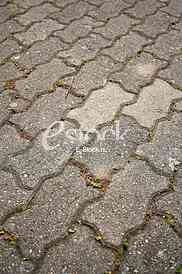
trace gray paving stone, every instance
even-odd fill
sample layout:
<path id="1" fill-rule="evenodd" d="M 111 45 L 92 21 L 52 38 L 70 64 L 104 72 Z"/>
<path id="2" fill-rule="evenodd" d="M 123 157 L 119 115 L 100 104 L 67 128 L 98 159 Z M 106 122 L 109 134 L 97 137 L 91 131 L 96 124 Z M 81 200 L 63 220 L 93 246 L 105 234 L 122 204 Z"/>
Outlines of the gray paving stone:
<path id="1" fill-rule="evenodd" d="M 98 196 L 98 192 L 84 186 L 79 174 L 79 170 L 75 168 L 69 167 L 65 169 L 63 174 L 57 177 L 47 180 L 43 185 L 40 191 L 35 199 L 34 204 L 31 209 L 9 219 L 4 226 L 7 230 L 12 232 L 18 237 L 24 252 L 25 256 L 31 255 L 34 256 L 38 256 L 45 245 L 47 243 L 59 237 L 65 233 L 79 205 L 86 201 Z"/>
<path id="2" fill-rule="evenodd" d="M 99 132 L 96 139 L 90 146 L 76 151 L 74 158 L 79 161 L 84 163 L 88 166 L 92 173 L 99 177 L 109 177 L 112 170 L 121 168 L 125 165 L 127 161 L 129 156 L 135 151 L 137 145 L 141 144 L 147 141 L 148 132 L 144 129 L 139 127 L 131 118 L 126 117 L 122 117 L 116 120 L 112 125 L 103 127 Z"/>
<path id="3" fill-rule="evenodd" d="M 156 38 L 158 35 L 163 33 L 167 31 L 171 22 L 175 22 L 177 20 L 174 18 L 172 18 L 166 14 L 159 11 L 157 13 L 153 15 L 147 16 L 144 23 L 135 27 L 134 29 L 139 31 L 142 33 L 143 33 L 149 37 L 154 38 Z"/>
<path id="4" fill-rule="evenodd" d="M 92 90 L 100 88 L 106 83 L 107 79 L 108 76 L 111 71 L 113 71 L 119 67 L 113 63 L 115 62 L 113 62 L 109 57 L 99 56 L 96 59 L 89 62 L 82 66 L 82 67 L 78 73 L 75 77 L 75 80 L 73 84 L 76 90 L 76 92 L 81 94 L 86 95 L 88 94 L 90 90 Z M 65 80 L 69 82 L 70 82 L 70 79 Z"/>
<path id="5" fill-rule="evenodd" d="M 77 1 L 70 5 L 69 5 L 63 9 L 63 10 L 56 13 L 50 16 L 55 19 L 56 19 L 61 23 L 67 24 L 74 20 L 78 19 L 84 16 L 85 15 L 87 15 L 89 11 L 93 9 L 93 6 L 88 4 L 87 2 L 79 1 L 77 3 Z"/>
<path id="6" fill-rule="evenodd" d="M 11 19 L 13 20 L 8 20 L 8 21 L 2 24 L 0 24 L 0 42 L 1 42 L 11 35 L 12 34 L 23 30 L 24 28 L 18 24 L 15 20 Z"/>
<path id="7" fill-rule="evenodd" d="M 29 69 L 31 69 L 35 66 L 49 61 L 55 56 L 55 54 L 66 47 L 66 45 L 57 38 L 53 37 L 50 37 L 50 38 L 43 41 L 39 41 L 32 45 L 28 50 L 23 53 L 19 55 L 16 55 L 13 59 L 17 61 L 20 65 L 21 64 Z"/>
<path id="8" fill-rule="evenodd" d="M 182 13 L 182 5 L 180 0 L 172 0 L 167 7 L 163 8 L 162 10 L 170 14 L 171 15 L 175 16 L 180 17 Z"/>
<path id="9" fill-rule="evenodd" d="M 182 56 L 175 56 L 170 65 L 166 69 L 161 71 L 158 75 L 164 79 L 166 79 L 170 82 L 173 83 L 182 88 L 182 80 L 180 76 L 180 74 L 182 70 Z"/>
<path id="10" fill-rule="evenodd" d="M 58 55 L 58 56 L 66 58 L 67 61 L 72 64 L 76 65 L 80 65 L 84 62 L 94 58 L 99 51 L 100 50 L 106 46 L 108 46 L 111 42 L 105 39 L 98 34 L 90 34 L 87 38 L 83 38 L 78 40 L 73 46 L 72 48 L 64 51 L 61 51 Z"/>
<path id="11" fill-rule="evenodd" d="M 75 2 L 75 0 L 56 0 L 55 2 L 57 6 L 61 7 L 65 7 L 67 5 L 71 4 Z"/>
<path id="12" fill-rule="evenodd" d="M 142 223 L 148 201 L 152 194 L 159 190 L 164 189 L 167 185 L 167 181 L 165 177 L 162 177 L 154 173 L 144 162 L 140 161 L 131 161 L 130 163 L 126 164 L 125 168 L 112 177 L 112 181 L 104 197 L 104 199 L 88 207 L 83 214 L 83 218 L 97 225 L 103 235 L 105 239 L 115 244 L 120 244 L 121 242 L 123 233 L 130 228 Z"/>
<path id="13" fill-rule="evenodd" d="M 131 33 L 127 35 L 122 37 L 118 40 L 115 42 L 113 46 L 106 49 L 102 50 L 102 53 L 106 54 L 110 56 L 114 59 L 120 62 L 124 62 L 127 59 L 131 57 L 136 55 L 139 50 L 145 45 L 149 44 L 152 41 L 141 36 L 136 33 L 132 32 L 129 32 Z"/>
<path id="14" fill-rule="evenodd" d="M 4 64 L 5 65 L 0 66 L 0 81 L 6 81 L 8 80 L 20 78 L 22 75 L 23 77 L 23 72 L 17 69 L 17 68 L 12 62 L 8 62 Z"/>
<path id="15" fill-rule="evenodd" d="M 44 64 L 37 67 L 26 79 L 20 80 L 16 82 L 16 87 L 20 94 L 26 98 L 30 99 L 39 92 L 44 91 L 51 89 L 54 83 L 61 78 L 74 71 L 74 69 L 70 67 L 67 67 L 61 60 L 57 59 L 53 59 L 50 63 Z"/>
<path id="16" fill-rule="evenodd" d="M 171 56 L 180 52 L 181 50 L 181 45 L 182 33 L 178 31 L 174 30 L 172 30 L 166 34 L 163 34 L 159 36 L 154 45 L 148 46 L 146 48 L 149 52 L 153 53 L 159 57 L 164 58 L 162 59 L 168 60 L 170 56 Z M 175 44 L 174 42 L 175 40 Z"/>
<path id="17" fill-rule="evenodd" d="M 40 272 L 40 274 L 47 273 L 53 271 L 56 273 L 76 273 L 83 274 L 88 273 L 86 274 L 99 273 L 107 273 L 112 267 L 112 252 L 108 249 L 104 249 L 95 242 L 93 234 L 91 234 L 87 228 L 78 229 L 69 242 L 62 243 L 57 247 L 52 249 L 48 254 Z M 51 267 L 51 264 L 52 260 L 55 266 Z"/>
<path id="18" fill-rule="evenodd" d="M 141 90 L 139 89 L 144 86 L 150 82 L 160 68 L 164 67 L 167 63 L 154 58 L 149 54 L 145 53 L 143 53 L 140 55 L 135 57 L 128 61 L 128 62 L 124 68 L 120 72 L 116 72 L 111 75 L 110 79 L 122 84 L 126 89 L 132 92 L 137 93 Z"/>
<path id="19" fill-rule="evenodd" d="M 24 149 L 28 146 L 29 142 L 29 141 L 23 138 L 21 138 L 14 128 L 7 125 L 4 125 L 0 130 L 0 152 L 1 156 L 0 163 L 4 163 L 3 162 L 7 157 L 8 155 L 16 152 L 20 150 Z"/>
<path id="20" fill-rule="evenodd" d="M 87 36 L 95 26 L 98 26 L 103 25 L 103 22 L 99 22 L 89 17 L 86 16 L 80 19 L 76 20 L 75 20 L 67 26 L 64 30 L 55 32 L 55 35 L 61 37 L 64 41 L 68 43 L 72 43 L 76 41 L 78 39 Z"/>
<path id="21" fill-rule="evenodd" d="M 119 14 L 121 11 L 130 6 L 131 5 L 127 3 L 122 0 L 112 0 L 110 1 L 105 1 L 101 7 L 99 8 L 95 8 L 94 10 L 89 12 L 89 16 L 90 15 L 98 20 L 106 20 Z"/>
<path id="22" fill-rule="evenodd" d="M 13 274 L 17 273 L 21 274 L 30 273 L 33 269 L 33 264 L 29 261 L 23 261 L 23 259 L 19 257 L 19 255 L 15 247 L 12 245 L 4 241 L 1 241 L 0 244 L 0 262 L 1 274 Z"/>
<path id="23" fill-rule="evenodd" d="M 1 93 L 3 94 L 0 94 L 0 124 L 2 123 L 5 118 L 6 120 L 6 116 L 7 118 L 10 112 L 8 108 L 9 105 L 11 101 L 11 99 L 9 95 L 5 93 Z"/>
<path id="24" fill-rule="evenodd" d="M 0 49 L 0 63 L 4 61 L 5 59 L 9 57 L 13 54 L 15 54 L 21 51 L 22 47 L 18 45 L 18 44 L 15 40 L 9 39 L 5 40 L 2 44 L 1 42 Z"/>
<path id="25" fill-rule="evenodd" d="M 12 4 L 8 4 L 8 5 L 1 7 L 0 12 L 0 23 L 2 23 L 8 19 L 9 18 L 17 14 L 18 13 L 23 11 L 22 8 L 18 8 L 16 5 Z"/>
<path id="26" fill-rule="evenodd" d="M 51 92 L 49 95 L 45 95 L 39 98 L 26 112 L 13 115 L 13 116 L 10 120 L 18 125 L 25 130 L 32 133 L 34 135 L 39 131 L 42 129 L 45 129 L 50 126 L 53 122 L 58 121 L 63 117 L 63 114 L 65 110 L 72 107 L 81 101 L 79 100 L 81 99 L 71 96 L 70 94 L 66 99 L 66 95 L 67 91 L 61 88 L 57 88 L 55 92 L 52 94 Z"/>
<path id="27" fill-rule="evenodd" d="M 77 120 L 79 122 L 81 130 L 87 131 L 91 131 L 95 129 L 99 125 L 107 122 L 113 119 L 115 114 L 119 109 L 121 105 L 127 103 L 133 99 L 133 95 L 125 92 L 118 84 L 113 83 L 109 83 L 101 89 L 93 91 L 85 103 L 82 107 L 76 108 L 70 111 L 68 115 L 69 118 Z"/>
<path id="28" fill-rule="evenodd" d="M 176 165 L 182 162 L 181 154 L 181 125 L 182 117 L 181 113 L 175 113 L 170 121 L 164 121 L 159 123 L 156 133 L 152 142 L 138 147 L 137 152 L 140 155 L 146 156 L 157 168 L 167 172 L 170 173 L 174 171 Z"/>
<path id="29" fill-rule="evenodd" d="M 16 18 L 20 23 L 24 25 L 28 25 L 34 22 L 39 21 L 43 19 L 48 15 L 51 13 L 58 11 L 58 8 L 57 8 L 52 5 L 48 3 L 46 3 L 40 6 L 34 7 L 33 7 L 30 9 L 25 13 L 21 15 Z"/>
<path id="30" fill-rule="evenodd" d="M 133 16 L 137 17 L 138 18 L 144 18 L 144 17 L 152 14 L 156 12 L 159 8 L 163 6 L 164 5 L 156 0 L 145 0 L 147 1 L 142 1 L 136 2 L 136 5 L 127 11 L 127 12 Z"/>
<path id="31" fill-rule="evenodd" d="M 142 126 L 146 127 L 150 127 L 154 126 L 155 122 L 159 119 L 168 115 L 169 107 L 173 99 L 181 98 L 182 95 L 180 91 L 175 89 L 167 83 L 165 81 L 157 79 L 154 83 L 150 85 L 143 88 L 140 94 L 138 101 L 134 104 L 124 107 L 124 108 L 122 112 L 127 115 L 133 116 Z"/>
<path id="32" fill-rule="evenodd" d="M 174 274 L 176 273 L 175 268 L 180 265 L 181 261 L 181 257 L 182 245 L 180 241 L 175 234 L 167 224 L 163 224 L 157 220 L 153 220 L 147 227 L 143 233 L 133 238 L 130 243 L 128 251 L 128 255 L 122 264 L 119 274 L 124 273 L 128 274 L 133 273 L 137 273 L 144 274 L 148 273 L 159 274 L 159 273 Z"/>
<path id="33" fill-rule="evenodd" d="M 95 29 L 95 32 L 98 33 L 102 34 L 105 37 L 109 39 L 113 39 L 119 36 L 126 34 L 131 27 L 132 25 L 136 24 L 137 21 L 130 18 L 126 15 L 122 14 L 120 16 L 112 18 L 106 23 L 106 25 L 100 27 Z"/>
<path id="34" fill-rule="evenodd" d="M 27 31 L 20 34 L 17 34 L 14 36 L 24 44 L 27 45 L 33 44 L 32 43 L 37 41 L 46 39 L 47 37 L 48 36 L 54 31 L 64 28 L 64 25 L 58 23 L 54 20 L 50 19 L 43 19 L 41 22 L 33 24 Z"/>
<path id="35" fill-rule="evenodd" d="M 45 2 L 48 2 L 44 0 L 15 0 L 13 1 L 15 5 L 22 7 L 26 9 L 31 7 L 39 5 Z M 52 0 L 49 0 L 49 2 L 52 2 Z"/>

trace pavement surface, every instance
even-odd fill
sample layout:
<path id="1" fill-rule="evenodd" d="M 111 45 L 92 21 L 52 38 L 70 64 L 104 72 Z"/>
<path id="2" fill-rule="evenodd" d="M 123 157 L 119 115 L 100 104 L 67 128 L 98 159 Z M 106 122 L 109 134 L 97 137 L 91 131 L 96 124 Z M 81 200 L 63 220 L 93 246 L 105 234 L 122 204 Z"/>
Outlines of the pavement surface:
<path id="1" fill-rule="evenodd" d="M 182 273 L 182 0 L 0 0 L 0 274 L 169 274 Z"/>

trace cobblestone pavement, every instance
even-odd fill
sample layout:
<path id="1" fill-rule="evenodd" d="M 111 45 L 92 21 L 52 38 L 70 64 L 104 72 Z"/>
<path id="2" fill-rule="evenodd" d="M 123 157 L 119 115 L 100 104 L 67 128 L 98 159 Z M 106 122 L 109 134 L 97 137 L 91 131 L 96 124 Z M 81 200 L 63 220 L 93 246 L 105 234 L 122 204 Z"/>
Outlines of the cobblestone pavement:
<path id="1" fill-rule="evenodd" d="M 182 0 L 0 0 L 0 247 L 0 274 L 169 274 L 182 273 Z"/>

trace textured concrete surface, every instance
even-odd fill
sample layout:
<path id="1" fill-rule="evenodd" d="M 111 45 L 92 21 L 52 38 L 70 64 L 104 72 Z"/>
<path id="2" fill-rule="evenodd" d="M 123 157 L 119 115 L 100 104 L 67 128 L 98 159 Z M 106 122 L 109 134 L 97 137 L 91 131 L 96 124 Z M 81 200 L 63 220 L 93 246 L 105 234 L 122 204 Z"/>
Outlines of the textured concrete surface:
<path id="1" fill-rule="evenodd" d="M 182 273 L 182 0 L 0 0 L 0 209 L 0 274 L 173 274 Z"/>

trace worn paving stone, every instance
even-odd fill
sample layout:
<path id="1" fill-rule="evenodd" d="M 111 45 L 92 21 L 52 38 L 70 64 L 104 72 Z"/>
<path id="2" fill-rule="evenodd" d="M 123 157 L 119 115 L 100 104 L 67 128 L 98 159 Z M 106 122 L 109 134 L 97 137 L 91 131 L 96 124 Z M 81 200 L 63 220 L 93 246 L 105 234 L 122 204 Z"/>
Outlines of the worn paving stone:
<path id="1" fill-rule="evenodd" d="M 16 40 L 9 39 L 5 40 L 2 44 L 1 42 L 0 49 L 0 63 L 6 60 L 6 58 L 10 57 L 13 54 L 15 54 L 21 51 L 22 47 L 18 45 L 19 44 L 15 41 Z"/>
<path id="2" fill-rule="evenodd" d="M 9 4 L 3 7 L 1 7 L 0 12 L 0 23 L 2 23 L 11 17 L 14 16 L 18 13 L 23 11 L 23 9 L 22 8 L 18 8 L 16 5 L 12 4 L 9 3 Z"/>
<path id="3" fill-rule="evenodd" d="M 64 57 L 70 63 L 76 65 L 80 65 L 84 62 L 94 58 L 99 51 L 100 50 L 106 46 L 110 45 L 111 42 L 105 39 L 101 36 L 98 34 L 90 34 L 87 38 L 83 38 L 78 40 L 73 46 L 72 48 L 64 51 L 62 51 L 57 55 L 60 57 Z"/>
<path id="4" fill-rule="evenodd" d="M 116 41 L 112 47 L 107 48 L 103 50 L 102 51 L 103 54 L 106 54 L 110 56 L 114 59 L 120 62 L 124 62 L 127 59 L 131 57 L 136 55 L 138 51 L 140 51 L 143 46 L 148 44 L 152 41 L 150 40 L 145 38 L 136 33 L 132 32 L 129 32 L 131 33 L 127 35 L 122 37 L 118 40 Z"/>
<path id="5" fill-rule="evenodd" d="M 61 37 L 64 41 L 68 43 L 72 43 L 76 41 L 77 39 L 82 38 L 88 35 L 94 27 L 103 25 L 103 22 L 99 22 L 90 17 L 84 16 L 83 18 L 76 20 L 75 20 L 67 26 L 64 30 L 55 32 L 55 35 Z"/>
<path id="6" fill-rule="evenodd" d="M 179 164 L 182 160 L 181 155 L 182 155 L 181 150 L 181 128 L 182 114 L 180 113 L 175 113 L 172 118 L 171 120 L 167 121 L 160 122 L 157 128 L 157 130 L 155 134 L 154 139 L 152 142 L 145 145 L 142 145 L 137 148 L 137 154 L 145 156 L 154 164 L 157 168 L 169 173 L 173 172 L 175 168 L 175 165 Z"/>
<path id="7" fill-rule="evenodd" d="M 166 187 L 167 186 L 167 182 L 166 178 L 158 175 L 153 172 L 144 162 L 135 160 L 125 165 L 124 169 L 123 169 L 115 175 L 113 176 L 112 181 L 102 201 L 100 201 L 90 206 L 85 210 L 83 214 L 83 218 L 97 225 L 103 235 L 105 239 L 115 244 L 120 244 L 121 242 L 123 233 L 130 228 L 142 223 L 145 212 L 149 199 L 153 193 Z"/>
<path id="8" fill-rule="evenodd" d="M 112 124 L 104 127 L 98 132 L 97 137 L 92 144 L 88 147 L 83 147 L 83 149 L 78 149 L 75 154 L 74 158 L 79 161 L 86 164 L 88 166 L 92 173 L 99 177 L 109 177 L 112 170 L 124 167 L 127 161 L 129 156 L 136 150 L 137 145 L 141 144 L 147 141 L 148 131 L 138 126 L 131 118 L 127 117 L 121 117 Z"/>
<path id="9" fill-rule="evenodd" d="M 182 88 L 182 80 L 180 76 L 180 74 L 182 70 L 182 56 L 176 56 L 172 61 L 168 67 L 164 70 L 162 70 L 158 75 L 164 79 L 168 80 L 170 82 L 175 84 L 181 88 Z"/>
<path id="10" fill-rule="evenodd" d="M 67 67 L 61 60 L 57 59 L 53 59 L 50 63 L 44 64 L 37 67 L 26 79 L 20 80 L 16 82 L 16 87 L 20 94 L 24 97 L 29 99 L 33 98 L 34 95 L 43 91 L 47 91 L 52 88 L 53 84 L 62 77 L 74 72 L 74 69 L 70 67 Z"/>
<path id="11" fill-rule="evenodd" d="M 109 249 L 105 249 L 100 246 L 95 242 L 94 235 L 86 228 L 81 228 L 76 231 L 73 236 L 69 241 L 70 242 L 60 243 L 58 247 L 52 248 L 47 255 L 45 262 L 41 269 L 40 274 L 47 273 L 51 271 L 58 273 L 62 270 L 62 273 L 77 273 L 82 274 L 89 273 L 87 274 L 98 273 L 106 273 L 110 271 L 112 267 L 112 254 Z M 53 266 L 50 265 L 53 260 Z"/>
<path id="12" fill-rule="evenodd" d="M 172 30 L 166 34 L 163 34 L 158 37 L 154 45 L 148 46 L 146 48 L 149 52 L 153 53 L 159 57 L 164 59 L 167 60 L 173 55 L 181 52 L 181 46 L 182 32 L 180 32 L 176 30 Z M 174 42 L 175 40 L 175 44 Z"/>
<path id="13" fill-rule="evenodd" d="M 45 129 L 49 127 L 53 122 L 58 121 L 63 117 L 63 114 L 65 110 L 72 107 L 81 101 L 80 98 L 77 98 L 70 95 L 66 98 L 66 95 L 67 91 L 61 88 L 57 88 L 55 92 L 48 94 L 50 95 L 45 95 L 36 100 L 36 101 L 26 112 L 13 115 L 13 116 L 10 120 L 18 125 L 25 130 L 32 133 L 34 135 L 39 131 L 42 129 Z"/>
<path id="14" fill-rule="evenodd" d="M 182 246 L 181 242 L 171 228 L 166 224 L 159 222 L 159 220 L 153 220 L 147 227 L 143 233 L 138 235 L 132 238 L 130 245 L 129 243 L 128 255 L 123 262 L 119 273 L 124 273 L 128 274 L 133 273 L 138 273 L 143 274 L 147 273 L 160 274 L 158 273 L 174 274 L 176 273 L 175 269 L 181 264 L 181 256 Z"/>
<path id="15" fill-rule="evenodd" d="M 15 37 L 23 43 L 23 44 L 28 45 L 32 44 L 32 43 L 37 41 L 46 39 L 47 37 L 48 36 L 54 31 L 64 28 L 64 25 L 58 23 L 54 20 L 50 19 L 43 19 L 41 22 L 33 24 L 26 32 L 16 34 Z"/>
<path id="16" fill-rule="evenodd" d="M 22 7 L 26 9 L 34 6 L 37 6 L 45 2 L 48 2 L 44 0 L 15 0 L 13 1 L 15 5 Z M 49 2 L 51 2 L 54 0 L 49 0 Z"/>
<path id="17" fill-rule="evenodd" d="M 141 53 L 141 55 L 135 57 L 128 61 L 128 62 L 125 67 L 121 71 L 113 73 L 110 77 L 110 79 L 122 84 L 126 89 L 132 92 L 137 93 L 141 90 L 139 89 L 144 86 L 150 82 L 160 68 L 164 67 L 167 63 L 154 58 L 149 54 L 145 53 Z"/>
<path id="18" fill-rule="evenodd" d="M 33 269 L 33 264 L 29 261 L 23 261 L 22 257 L 21 259 L 15 247 L 7 242 L 5 241 L 1 241 L 0 244 L 0 264 L 1 274 L 13 274 L 17 273 L 20 274 L 31 273 L 31 272 Z"/>
<path id="19" fill-rule="evenodd" d="M 150 85 L 143 88 L 140 94 L 138 101 L 134 104 L 124 107 L 123 111 L 122 112 L 127 115 L 133 116 L 142 126 L 146 127 L 150 127 L 154 126 L 155 122 L 159 119 L 166 116 L 168 114 L 170 103 L 171 105 L 172 100 L 179 98 L 181 98 L 181 94 L 182 95 L 180 91 L 175 89 L 167 83 L 165 81 L 157 79 L 154 83 Z"/>
<path id="20" fill-rule="evenodd" d="M 113 0 L 109 1 L 105 1 L 101 6 L 100 8 L 96 8 L 89 12 L 89 15 L 97 19 L 98 20 L 103 20 L 103 21 L 115 16 L 119 14 L 121 11 L 130 6 L 131 5 L 127 3 L 122 0 Z"/>
<path id="21" fill-rule="evenodd" d="M 4 125 L 0 130 L 0 152 L 1 156 L 0 163 L 3 163 L 5 159 L 6 159 L 8 155 L 16 152 L 26 148 L 28 146 L 29 142 L 28 140 L 21 138 L 14 128 L 7 125 Z"/>
<path id="22" fill-rule="evenodd" d="M 108 75 L 113 71 L 118 68 L 118 67 L 111 58 L 102 56 L 98 56 L 96 59 L 89 62 L 82 66 L 82 67 L 78 73 L 74 78 L 74 81 L 73 86 L 76 90 L 76 92 L 84 95 L 88 95 L 89 91 L 92 90 L 100 88 L 105 85 Z M 66 79 L 67 82 L 70 82 L 70 78 Z"/>
<path id="23" fill-rule="evenodd" d="M 12 19 L 13 20 L 8 20 L 8 21 L 2 24 L 0 24 L 0 42 L 1 42 L 7 38 L 12 34 L 23 30 L 24 29 L 22 25 L 21 27 L 16 21 Z"/>
<path id="24" fill-rule="evenodd" d="M 75 0 L 57 0 L 55 1 L 56 5 L 57 6 L 62 7 L 66 7 L 64 6 L 69 5 L 75 2 Z"/>
<path id="25" fill-rule="evenodd" d="M 57 38 L 53 37 L 50 37 L 50 38 L 43 41 L 39 41 L 34 44 L 26 51 L 21 54 L 14 56 L 14 58 L 13 59 L 17 61 L 20 64 L 28 68 L 29 69 L 31 69 L 37 65 L 50 61 L 59 51 L 64 49 L 67 46 Z"/>
<path id="26" fill-rule="evenodd" d="M 171 15 L 175 16 L 180 17 L 182 13 L 182 5 L 180 0 L 174 0 L 170 1 L 169 5 L 166 7 L 162 9 L 164 11 Z"/>
<path id="27" fill-rule="evenodd" d="M 89 11 L 93 9 L 93 6 L 88 4 L 87 2 L 80 1 L 76 2 L 72 3 L 74 4 L 69 5 L 63 9 L 63 10 L 56 13 L 50 16 L 55 19 L 56 19 L 61 23 L 67 24 L 74 20 L 78 19 L 84 16 L 85 15 L 87 15 Z"/>
<path id="28" fill-rule="evenodd" d="M 34 7 L 33 7 L 30 9 L 25 13 L 21 15 L 16 18 L 20 23 L 24 25 L 28 25 L 37 21 L 39 21 L 43 19 L 48 15 L 51 13 L 58 11 L 58 8 L 57 8 L 52 5 L 48 3 L 46 3 L 40 6 Z"/>
<path id="29" fill-rule="evenodd" d="M 163 33 L 167 31 L 171 23 L 176 21 L 176 19 L 174 18 L 172 18 L 166 14 L 159 11 L 155 14 L 153 15 L 147 16 L 144 23 L 140 25 L 138 25 L 133 29 L 137 30 L 151 38 L 156 38 L 158 35 Z"/>
<path id="30" fill-rule="evenodd" d="M 23 72 L 17 69 L 17 68 L 12 62 L 8 62 L 6 63 L 1 66 L 0 67 L 0 80 L 1 82 L 14 79 L 21 78 L 19 77 L 23 76 Z"/>
<path id="31" fill-rule="evenodd" d="M 156 0 L 145 0 L 147 1 L 142 1 L 136 2 L 136 5 L 130 9 L 128 9 L 127 13 L 138 18 L 143 18 L 156 12 L 159 8 L 163 6 L 163 4 Z"/>
<path id="32" fill-rule="evenodd" d="M 71 110 L 68 115 L 68 118 L 74 119 L 78 121 L 80 125 L 81 130 L 87 131 L 91 131 L 95 129 L 99 125 L 107 122 L 113 119 L 115 114 L 119 109 L 121 105 L 127 103 L 133 99 L 133 95 L 126 92 L 120 88 L 118 84 L 113 83 L 109 83 L 104 87 L 92 92 L 85 104 L 81 107 Z"/>
<path id="33" fill-rule="evenodd" d="M 57 177 L 47 180 L 43 185 L 40 191 L 35 199 L 34 204 L 31 209 L 26 211 L 20 215 L 14 216 L 7 221 L 4 227 L 9 231 L 13 232 L 18 237 L 24 252 L 25 256 L 31 255 L 34 256 L 38 256 L 45 245 L 47 243 L 64 234 L 69 226 L 71 221 L 79 206 L 86 201 L 98 196 L 98 193 L 94 190 L 86 187 L 81 179 L 77 168 L 69 167 L 65 169 L 63 174 Z"/>
<path id="34" fill-rule="evenodd" d="M 9 105 L 11 101 L 11 99 L 9 95 L 5 93 L 1 93 L 3 94 L 0 94 L 0 126 L 1 124 L 6 117 L 8 117 L 8 116 L 10 112 L 8 108 Z"/>

